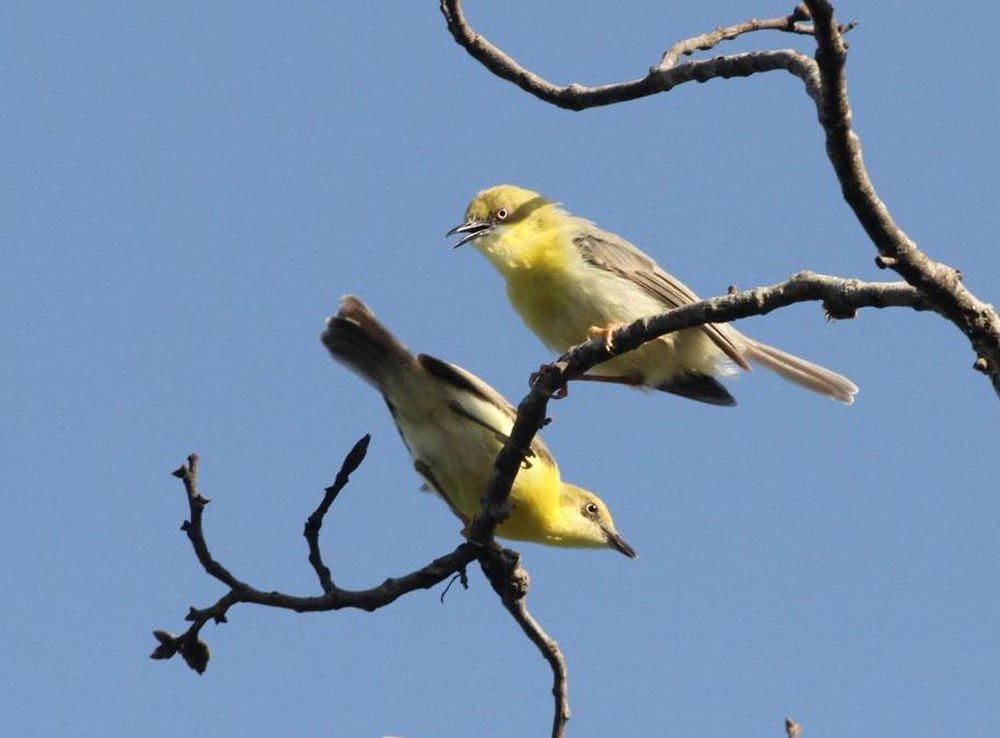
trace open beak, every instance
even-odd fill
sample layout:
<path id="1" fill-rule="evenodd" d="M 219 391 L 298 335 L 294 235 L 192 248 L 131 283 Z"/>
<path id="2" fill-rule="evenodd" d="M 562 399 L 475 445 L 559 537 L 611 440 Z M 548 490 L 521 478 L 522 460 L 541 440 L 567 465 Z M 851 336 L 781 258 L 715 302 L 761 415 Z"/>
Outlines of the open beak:
<path id="1" fill-rule="evenodd" d="M 627 543 L 622 538 L 617 532 L 604 528 L 607 538 L 608 545 L 612 548 L 632 559 L 637 559 L 637 552 Z"/>
<path id="2" fill-rule="evenodd" d="M 465 234 L 458 242 L 453 245 L 454 250 L 469 241 L 474 239 L 483 234 L 492 228 L 492 224 L 487 222 L 477 221 L 469 221 L 453 228 L 446 233 L 446 237 L 458 234 Z"/>

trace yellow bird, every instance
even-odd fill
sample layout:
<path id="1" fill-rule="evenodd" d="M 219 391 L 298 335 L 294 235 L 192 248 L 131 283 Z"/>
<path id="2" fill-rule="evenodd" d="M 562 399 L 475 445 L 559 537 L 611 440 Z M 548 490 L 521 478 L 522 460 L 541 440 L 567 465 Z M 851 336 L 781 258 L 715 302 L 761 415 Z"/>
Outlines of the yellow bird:
<path id="1" fill-rule="evenodd" d="M 446 235 L 463 234 L 454 248 L 471 241 L 506 279 L 508 298 L 529 328 L 550 348 L 559 353 L 590 338 L 602 335 L 607 342 L 616 327 L 699 300 L 688 287 L 662 269 L 653 259 L 624 239 L 572 214 L 536 192 L 510 185 L 500 185 L 479 192 L 467 206 L 465 221 Z M 735 405 L 735 399 L 715 377 L 750 369 L 749 361 L 774 371 L 786 380 L 850 405 L 858 389 L 849 379 L 817 365 L 747 337 L 728 324 L 711 324 L 669 334 L 597 366 L 584 378 L 656 389 L 715 405 Z"/>
<path id="2" fill-rule="evenodd" d="M 515 410 L 499 393 L 476 376 L 455 365 L 424 354 L 414 355 L 387 330 L 357 297 L 344 296 L 337 315 L 329 319 L 321 339 L 332 355 L 382 393 L 404 442 L 427 489 L 437 493 L 465 525 L 465 534 L 478 514 L 496 456 L 513 425 Z M 542 440 L 536 437 L 510 492 L 511 513 L 496 530 L 501 537 L 567 547 L 612 548 L 634 559 L 637 555 L 617 531 L 607 506 L 596 494 L 562 481 L 556 461 Z"/>

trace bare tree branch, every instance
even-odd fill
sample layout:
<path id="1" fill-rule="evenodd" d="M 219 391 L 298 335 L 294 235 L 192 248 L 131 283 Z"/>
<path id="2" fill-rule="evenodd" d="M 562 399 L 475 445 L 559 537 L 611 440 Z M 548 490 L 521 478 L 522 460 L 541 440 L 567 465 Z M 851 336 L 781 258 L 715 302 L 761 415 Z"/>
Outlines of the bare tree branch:
<path id="1" fill-rule="evenodd" d="M 160 646 L 150 655 L 157 659 L 169 658 L 179 651 L 194 669 L 202 673 L 208 662 L 208 649 L 198 638 L 201 629 L 208 620 L 225 623 L 228 610 L 237 603 L 250 603 L 300 612 L 315 612 L 352 608 L 374 611 L 415 590 L 431 588 L 464 568 L 470 563 L 483 555 L 484 546 L 463 542 L 453 551 L 406 575 L 387 579 L 381 585 L 365 590 L 345 590 L 334 585 L 318 551 L 318 535 L 323 517 L 336 495 L 347 482 L 347 477 L 363 460 L 367 446 L 367 436 L 358 442 L 348 455 L 334 485 L 329 488 L 323 501 L 306 524 L 306 536 L 310 543 L 310 557 L 325 592 L 317 596 L 298 596 L 275 591 L 263 591 L 239 579 L 213 557 L 205 541 L 202 523 L 203 511 L 209 500 L 200 493 L 197 482 L 199 461 L 197 454 L 190 454 L 186 463 L 173 473 L 183 482 L 190 508 L 190 518 L 181 525 L 205 571 L 228 587 L 229 591 L 213 605 L 204 609 L 190 608 L 186 619 L 193 623 L 182 635 L 174 636 L 166 631 L 154 631 Z M 194 660 L 187 658 L 190 651 Z"/>
<path id="2" fill-rule="evenodd" d="M 776 309 L 800 302 L 821 301 L 828 318 L 849 319 L 862 307 L 904 307 L 921 311 L 938 310 L 918 289 L 901 282 L 869 283 L 803 271 L 778 284 L 720 296 L 676 308 L 665 313 L 640 319 L 615 331 L 610 349 L 601 337 L 573 347 L 555 362 L 541 368 L 529 392 L 518 405 L 516 421 L 496 460 L 484 498 L 484 514 L 473 527 L 474 540 L 487 539 L 505 514 L 507 498 L 520 465 L 534 436 L 545 423 L 548 401 L 570 382 L 601 362 L 636 348 L 647 341 L 672 332 L 711 323 L 724 323 L 755 315 L 764 315 Z"/>
<path id="3" fill-rule="evenodd" d="M 551 734 L 553 738 L 561 738 L 565 735 L 566 725 L 571 716 L 568 698 L 568 672 L 565 659 L 556 641 L 548 635 L 527 609 L 524 599 L 530 585 L 530 577 L 520 564 L 520 555 L 507 549 L 503 555 L 481 560 L 483 570 L 502 602 L 525 634 L 536 646 L 551 668 L 553 675 L 554 718 Z"/>
<path id="4" fill-rule="evenodd" d="M 502 600 L 505 606 L 528 637 L 536 646 L 548 663 L 553 673 L 553 683 L 552 692 L 554 700 L 554 708 L 552 738 L 561 738 L 565 735 L 566 725 L 571 715 L 568 694 L 568 672 L 565 658 L 556 641 L 549 636 L 529 612 L 523 598 L 514 601 Z"/>
<path id="5" fill-rule="evenodd" d="M 324 496 L 317 508 L 306 521 L 303 533 L 307 541 L 309 552 L 308 560 L 316 572 L 323 591 L 328 592 L 335 588 L 329 568 L 323 562 L 319 544 L 319 535 L 324 518 L 334 500 L 349 480 L 349 476 L 361 463 L 365 457 L 370 440 L 370 435 L 366 434 L 355 445 L 347 455 L 332 485 L 326 488 Z"/>
<path id="6" fill-rule="evenodd" d="M 773 30 L 801 35 L 814 36 L 815 28 L 810 25 L 803 25 L 798 22 L 807 19 L 809 15 L 804 6 L 799 6 L 788 16 L 763 20 L 753 19 L 732 26 L 720 27 L 714 31 L 677 42 L 664 53 L 658 66 L 662 70 L 674 67 L 681 56 L 688 56 L 698 51 L 710 50 L 723 41 L 729 41 L 748 33 L 764 30 Z M 853 29 L 857 24 L 853 22 L 841 28 L 841 32 L 846 33 Z"/>
<path id="7" fill-rule="evenodd" d="M 153 631 L 158 644 L 150 656 L 155 659 L 168 659 L 179 653 L 188 665 L 200 674 L 204 672 L 210 660 L 210 649 L 199 637 L 206 622 L 225 623 L 229 609 L 239 603 L 249 603 L 302 612 L 328 611 L 349 607 L 372 611 L 390 604 L 401 596 L 418 589 L 427 589 L 454 575 L 464 576 L 467 565 L 478 559 L 485 575 L 504 606 L 552 668 L 555 709 L 552 737 L 563 738 L 569 715 L 566 661 L 557 644 L 531 615 L 524 602 L 531 578 L 520 563 L 520 555 L 495 543 L 491 536 L 475 543 L 465 541 L 452 552 L 415 571 L 398 578 L 391 578 L 374 588 L 356 591 L 340 589 L 334 583 L 329 569 L 323 561 L 319 545 L 319 535 L 325 515 L 353 472 L 364 461 L 371 436 L 365 434 L 348 453 L 332 485 L 326 488 L 324 497 L 305 523 L 304 533 L 309 549 L 309 561 L 317 575 L 323 594 L 318 596 L 296 596 L 274 591 L 262 591 L 240 580 L 212 556 L 204 537 L 203 512 L 209 501 L 198 489 L 199 457 L 194 453 L 173 474 L 183 481 L 191 516 L 180 526 L 186 532 L 199 561 L 208 573 L 230 588 L 214 605 L 201 609 L 191 607 L 185 619 L 192 624 L 178 636 L 162 629 Z"/>
<path id="8" fill-rule="evenodd" d="M 827 152 L 841 185 L 843 195 L 880 254 L 878 265 L 891 268 L 927 296 L 930 301 L 969 338 L 978 356 L 976 367 L 989 375 L 996 391 L 1000 396 L 1000 318 L 994 308 L 975 297 L 962 283 L 962 275 L 952 267 L 928 258 L 896 223 L 875 190 L 863 161 L 860 139 L 852 128 L 852 116 L 847 89 L 845 67 L 847 50 L 840 28 L 834 18 L 833 7 L 827 0 L 804 0 L 815 22 L 818 47 L 816 58 L 821 77 L 821 97 L 818 104 L 819 120 L 826 134 Z"/>
<path id="9" fill-rule="evenodd" d="M 717 41 L 710 39 L 716 34 L 705 34 L 677 43 L 666 52 L 658 65 L 651 67 L 644 77 L 615 84 L 590 87 L 575 83 L 564 86 L 558 86 L 525 68 L 471 28 L 463 13 L 461 0 L 440 0 L 440 8 L 452 37 L 470 54 L 497 76 L 514 83 L 539 99 L 565 109 L 576 111 L 634 100 L 670 90 L 679 85 L 692 81 L 703 82 L 715 78 L 747 77 L 759 73 L 781 70 L 789 72 L 802 79 L 809 95 L 819 101 L 819 73 L 813 60 L 793 49 L 751 52 L 677 64 L 676 59 L 701 47 L 710 48 L 725 39 L 763 28 L 752 28 L 753 21 L 722 29 Z M 788 19 L 756 21 L 770 27 Z"/>
<path id="10" fill-rule="evenodd" d="M 703 82 L 715 78 L 746 77 L 757 73 L 784 70 L 800 78 L 817 108 L 819 120 L 826 134 L 828 155 L 840 181 L 844 197 L 881 255 L 875 261 L 882 268 L 892 268 L 927 297 L 932 304 L 967 336 L 978 357 L 972 367 L 988 375 L 1000 397 L 1000 317 L 992 306 L 983 302 L 963 286 L 958 270 L 928 258 L 893 220 L 884 202 L 878 197 L 862 160 L 860 139 L 852 129 L 845 74 L 846 48 L 842 35 L 855 24 L 838 25 L 829 0 L 805 0 L 788 17 L 759 21 L 752 20 L 691 38 L 673 45 L 644 77 L 616 84 L 588 87 L 577 84 L 558 86 L 525 68 L 472 29 L 464 15 L 461 0 L 440 0 L 440 8 L 452 37 L 492 73 L 515 84 L 541 100 L 574 111 L 628 101 L 663 92 L 689 81 Z M 814 25 L 808 28 L 818 41 L 816 61 L 792 49 L 751 52 L 677 64 L 678 59 L 699 49 L 710 49 L 722 41 L 757 30 L 805 30 L 797 22 L 812 16 Z"/>

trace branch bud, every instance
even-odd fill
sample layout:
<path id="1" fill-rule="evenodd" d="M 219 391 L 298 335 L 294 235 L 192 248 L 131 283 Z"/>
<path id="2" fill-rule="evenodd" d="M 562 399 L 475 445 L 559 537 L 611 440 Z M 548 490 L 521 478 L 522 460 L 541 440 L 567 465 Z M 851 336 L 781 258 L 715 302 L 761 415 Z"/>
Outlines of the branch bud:
<path id="1" fill-rule="evenodd" d="M 177 651 L 178 647 L 176 638 L 170 632 L 162 630 L 154 630 L 153 635 L 158 640 L 159 644 L 150 655 L 150 658 L 159 660 L 171 658 Z"/>
<path id="2" fill-rule="evenodd" d="M 186 639 L 180 649 L 180 653 L 187 665 L 201 675 L 206 670 L 210 657 L 210 652 L 207 644 L 199 640 Z"/>

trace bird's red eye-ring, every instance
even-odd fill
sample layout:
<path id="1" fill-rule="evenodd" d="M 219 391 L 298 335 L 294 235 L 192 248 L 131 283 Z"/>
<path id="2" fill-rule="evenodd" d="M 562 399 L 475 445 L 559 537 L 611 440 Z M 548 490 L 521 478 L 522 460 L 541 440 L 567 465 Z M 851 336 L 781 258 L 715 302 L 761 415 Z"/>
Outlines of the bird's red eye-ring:
<path id="1" fill-rule="evenodd" d="M 508 215 L 507 209 L 501 207 L 496 213 L 496 218 L 501 221 L 506 219 Z"/>

